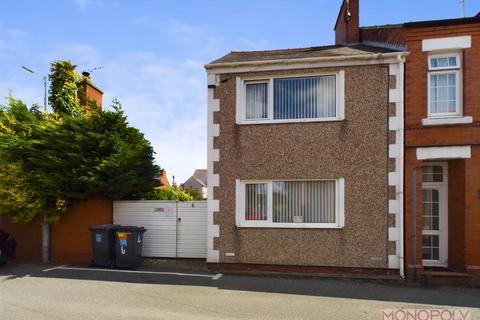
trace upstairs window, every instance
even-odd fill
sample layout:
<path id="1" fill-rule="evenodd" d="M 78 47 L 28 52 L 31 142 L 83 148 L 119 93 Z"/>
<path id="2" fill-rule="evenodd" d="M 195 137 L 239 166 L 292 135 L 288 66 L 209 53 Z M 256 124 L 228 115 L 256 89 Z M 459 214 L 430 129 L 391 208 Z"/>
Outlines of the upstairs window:
<path id="1" fill-rule="evenodd" d="M 249 120 L 267 119 L 268 109 L 268 82 L 252 82 L 250 83 L 246 83 L 246 119 Z"/>
<path id="2" fill-rule="evenodd" d="M 344 71 L 338 73 L 312 76 L 299 76 L 271 78 L 256 80 L 237 80 L 237 122 L 245 124 L 254 123 L 273 123 L 312 121 L 329 121 L 342 120 L 344 116 L 343 106 L 344 88 Z"/>
<path id="3" fill-rule="evenodd" d="M 461 63 L 459 54 L 448 54 L 444 55 L 429 56 L 428 90 L 428 117 L 435 117 L 461 116 L 461 93 L 460 89 L 461 85 L 460 77 L 461 73 Z"/>
<path id="4" fill-rule="evenodd" d="M 305 119 L 334 118 L 336 115 L 336 75 L 326 75 L 328 76 L 273 79 L 274 98 L 273 109 L 273 120 L 284 119 Z"/>

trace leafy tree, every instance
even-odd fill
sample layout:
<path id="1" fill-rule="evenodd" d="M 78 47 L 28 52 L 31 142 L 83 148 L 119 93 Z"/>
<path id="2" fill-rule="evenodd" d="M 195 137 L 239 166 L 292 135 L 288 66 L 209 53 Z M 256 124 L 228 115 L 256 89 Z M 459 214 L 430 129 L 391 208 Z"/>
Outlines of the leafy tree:
<path id="1" fill-rule="evenodd" d="M 75 116 L 79 116 L 83 114 L 83 111 L 77 93 L 77 84 L 81 78 L 75 71 L 75 66 L 69 61 L 55 61 L 51 66 L 49 78 L 50 83 L 49 98 L 49 102 L 55 113 Z"/>
<path id="2" fill-rule="evenodd" d="M 0 106 L 0 215 L 9 216 L 14 222 L 29 221 L 39 214 L 46 214 L 51 221 L 58 220 L 72 203 L 94 197 L 101 197 L 115 199 L 139 199 L 152 190 L 157 183 L 154 177 L 159 168 L 154 163 L 154 152 L 150 144 L 139 130 L 130 127 L 118 101 L 113 101 L 112 110 L 105 111 L 93 110 L 86 116 L 69 107 L 64 108 L 56 106 L 53 113 L 42 113 L 35 105 L 29 110 L 22 101 L 9 97 L 6 105 Z M 72 102 L 76 100 L 66 94 L 74 94 L 74 91 L 65 90 L 66 96 L 56 101 Z M 57 97 L 52 83 L 52 95 Z"/>
<path id="3" fill-rule="evenodd" d="M 202 200 L 204 199 L 203 194 L 196 189 L 190 187 L 190 188 L 183 189 L 184 192 L 190 195 L 193 199 L 194 200 L 199 201 L 197 200 Z"/>
<path id="4" fill-rule="evenodd" d="M 145 197 L 149 200 L 165 200 L 186 201 L 192 201 L 193 197 L 176 186 L 162 186 L 156 188 Z"/>

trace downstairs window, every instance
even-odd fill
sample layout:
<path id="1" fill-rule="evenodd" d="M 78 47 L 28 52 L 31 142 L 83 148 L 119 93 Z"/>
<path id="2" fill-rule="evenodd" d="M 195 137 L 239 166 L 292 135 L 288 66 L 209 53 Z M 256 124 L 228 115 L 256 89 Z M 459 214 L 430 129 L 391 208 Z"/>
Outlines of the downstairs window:
<path id="1" fill-rule="evenodd" d="M 343 208 L 344 196 L 344 179 L 336 180 L 296 180 L 246 181 L 237 180 L 237 226 L 244 227 L 266 227 L 289 228 L 341 228 L 344 224 Z"/>

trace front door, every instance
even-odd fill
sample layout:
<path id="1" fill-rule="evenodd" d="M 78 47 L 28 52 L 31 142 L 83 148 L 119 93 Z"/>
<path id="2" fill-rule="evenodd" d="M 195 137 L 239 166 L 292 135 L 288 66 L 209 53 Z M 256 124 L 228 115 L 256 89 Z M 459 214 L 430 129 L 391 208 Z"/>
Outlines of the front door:
<path id="1" fill-rule="evenodd" d="M 423 229 L 422 233 L 423 253 L 423 266 L 430 266 L 447 267 L 448 263 L 448 171 L 448 167 L 447 163 L 426 163 L 422 169 L 422 194 L 423 216 Z"/>

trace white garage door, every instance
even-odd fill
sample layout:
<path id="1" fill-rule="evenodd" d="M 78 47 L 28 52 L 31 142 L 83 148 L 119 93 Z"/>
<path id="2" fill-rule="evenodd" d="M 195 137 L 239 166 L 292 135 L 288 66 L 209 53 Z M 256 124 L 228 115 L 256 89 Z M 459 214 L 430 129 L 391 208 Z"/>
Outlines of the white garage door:
<path id="1" fill-rule="evenodd" d="M 207 248 L 206 242 L 207 232 L 207 204 L 205 201 L 183 202 L 179 203 L 171 201 L 114 201 L 114 224 L 126 225 L 143 226 L 148 230 L 145 234 L 142 254 L 144 257 L 197 258 L 206 258 Z"/>

